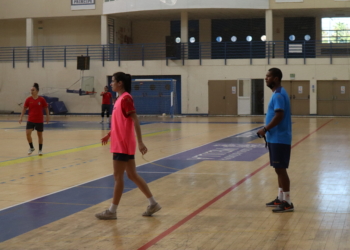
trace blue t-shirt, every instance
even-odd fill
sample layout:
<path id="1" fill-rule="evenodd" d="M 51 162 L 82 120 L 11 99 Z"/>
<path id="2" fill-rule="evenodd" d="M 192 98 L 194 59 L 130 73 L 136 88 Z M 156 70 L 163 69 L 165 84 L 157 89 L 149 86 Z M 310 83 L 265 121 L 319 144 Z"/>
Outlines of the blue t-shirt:
<path id="1" fill-rule="evenodd" d="M 277 143 L 291 145 L 292 136 L 291 129 L 291 115 L 290 102 L 289 95 L 283 87 L 278 87 L 273 94 L 270 100 L 266 116 L 266 125 L 269 124 L 275 115 L 275 111 L 283 110 L 284 115 L 282 121 L 276 126 L 268 131 L 266 135 L 267 142 L 272 143 Z"/>

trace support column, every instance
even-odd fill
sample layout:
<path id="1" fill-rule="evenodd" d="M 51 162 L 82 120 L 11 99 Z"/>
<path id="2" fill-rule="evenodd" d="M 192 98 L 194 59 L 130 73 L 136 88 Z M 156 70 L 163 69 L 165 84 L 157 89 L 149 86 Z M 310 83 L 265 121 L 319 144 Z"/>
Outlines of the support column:
<path id="1" fill-rule="evenodd" d="M 184 11 L 182 11 L 181 14 L 181 41 L 182 43 L 186 43 L 190 42 L 187 40 L 189 39 L 188 36 L 188 12 Z"/>
<path id="2" fill-rule="evenodd" d="M 26 46 L 29 47 L 33 46 L 34 45 L 33 43 L 34 39 L 33 38 L 34 34 L 33 29 L 34 31 L 33 26 L 33 19 L 31 18 L 27 18 L 26 21 Z"/>
<path id="3" fill-rule="evenodd" d="M 266 41 L 273 41 L 273 11 L 271 10 L 266 10 L 265 15 L 265 23 L 266 37 Z"/>
<path id="4" fill-rule="evenodd" d="M 104 45 L 108 44 L 108 17 L 105 15 L 101 15 L 101 44 Z"/>

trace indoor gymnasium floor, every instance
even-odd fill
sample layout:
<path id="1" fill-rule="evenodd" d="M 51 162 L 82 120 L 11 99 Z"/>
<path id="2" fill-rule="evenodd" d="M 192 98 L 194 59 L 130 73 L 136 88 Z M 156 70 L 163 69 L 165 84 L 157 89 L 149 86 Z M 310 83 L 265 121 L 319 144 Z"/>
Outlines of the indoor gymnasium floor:
<path id="1" fill-rule="evenodd" d="M 0 116 L 0 249 L 118 249 L 200 250 L 261 249 L 350 249 L 350 133 L 350 118 L 293 118 L 293 136 L 291 161 L 289 171 L 291 182 L 291 198 L 296 210 L 290 213 L 275 214 L 264 204 L 275 198 L 278 190 L 276 175 L 269 165 L 268 152 L 262 139 L 257 138 L 256 131 L 263 125 L 264 117 L 180 117 L 172 119 L 167 117 L 141 117 L 144 142 L 149 150 L 144 160 L 138 152 L 136 158 L 139 172 L 148 183 L 155 197 L 163 208 L 152 217 L 141 216 L 149 203 L 132 182 L 126 180 L 124 193 L 118 211 L 118 221 L 98 221 L 94 215 L 108 208 L 111 201 L 114 181 L 112 175 L 112 155 L 109 151 L 109 146 L 101 146 L 100 140 L 108 131 L 108 125 L 100 125 L 100 117 L 52 117 L 50 124 L 45 126 L 44 139 L 44 156 L 37 156 L 37 135 L 32 133 L 36 150 L 32 156 L 27 156 L 28 146 L 25 136 L 25 122 L 19 125 L 17 116 Z"/>

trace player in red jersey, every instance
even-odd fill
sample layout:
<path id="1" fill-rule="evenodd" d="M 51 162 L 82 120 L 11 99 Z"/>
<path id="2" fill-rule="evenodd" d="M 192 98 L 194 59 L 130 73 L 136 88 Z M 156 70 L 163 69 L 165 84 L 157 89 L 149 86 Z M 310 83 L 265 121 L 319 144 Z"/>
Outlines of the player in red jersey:
<path id="1" fill-rule="evenodd" d="M 43 111 L 44 108 L 46 112 L 46 123 L 49 124 L 49 114 L 48 105 L 45 99 L 38 95 L 39 89 L 39 85 L 36 82 L 31 89 L 31 96 L 27 98 L 25 102 L 20 116 L 19 123 L 21 124 L 23 116 L 28 108 L 28 119 L 26 127 L 26 134 L 28 142 L 30 146 L 28 153 L 28 155 L 32 154 L 35 149 L 33 145 L 32 141 L 31 132 L 36 128 L 39 141 L 39 151 L 38 153 L 40 157 L 42 155 L 43 137 L 43 131 L 44 127 L 43 124 L 44 122 Z"/>
<path id="2" fill-rule="evenodd" d="M 103 92 L 99 95 L 102 96 L 102 111 L 101 115 L 102 119 L 101 123 L 104 123 L 104 115 L 106 111 L 107 119 L 108 124 L 109 122 L 109 117 L 110 109 L 112 94 L 108 91 L 108 87 L 106 85 L 104 88 L 104 92 Z"/>

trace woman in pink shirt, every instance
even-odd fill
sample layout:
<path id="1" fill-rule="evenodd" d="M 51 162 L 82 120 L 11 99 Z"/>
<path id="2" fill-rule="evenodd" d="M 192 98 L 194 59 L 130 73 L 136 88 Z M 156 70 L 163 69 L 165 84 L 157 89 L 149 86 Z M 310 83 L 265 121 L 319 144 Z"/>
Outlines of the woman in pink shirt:
<path id="1" fill-rule="evenodd" d="M 113 163 L 115 183 L 112 203 L 109 209 L 95 215 L 97 218 L 102 220 L 117 219 L 116 211 L 122 195 L 124 187 L 124 172 L 126 171 L 128 178 L 133 181 L 149 200 L 149 205 L 143 215 L 144 216 L 150 216 L 161 209 L 161 207 L 155 200 L 147 184 L 142 177 L 137 174 L 134 157 L 136 149 L 135 130 L 139 149 L 142 154 L 147 154 L 147 149 L 142 140 L 141 129 L 134 105 L 132 97 L 130 94 L 131 90 L 131 76 L 122 72 L 113 74 L 111 86 L 113 91 L 118 92 L 119 97 L 114 105 L 111 121 L 111 130 L 106 136 L 101 139 L 103 146 L 108 143 L 109 138 L 111 138 L 111 153 L 113 153 Z"/>

